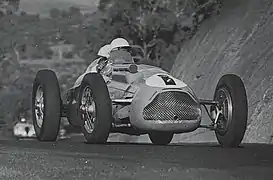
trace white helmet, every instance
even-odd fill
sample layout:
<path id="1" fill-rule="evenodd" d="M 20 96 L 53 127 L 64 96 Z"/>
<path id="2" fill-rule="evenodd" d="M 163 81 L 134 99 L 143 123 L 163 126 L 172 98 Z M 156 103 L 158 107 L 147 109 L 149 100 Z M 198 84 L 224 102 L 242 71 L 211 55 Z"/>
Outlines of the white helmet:
<path id="1" fill-rule="evenodd" d="M 110 44 L 106 44 L 108 45 L 103 45 L 105 46 L 101 47 L 97 55 L 100 56 L 104 57 L 109 58 L 110 55 L 109 54 L 112 49 Z"/>
<path id="2" fill-rule="evenodd" d="M 111 50 L 116 49 L 114 48 L 125 47 L 130 47 L 129 43 L 126 39 L 122 38 L 118 38 L 114 39 L 111 43 Z"/>

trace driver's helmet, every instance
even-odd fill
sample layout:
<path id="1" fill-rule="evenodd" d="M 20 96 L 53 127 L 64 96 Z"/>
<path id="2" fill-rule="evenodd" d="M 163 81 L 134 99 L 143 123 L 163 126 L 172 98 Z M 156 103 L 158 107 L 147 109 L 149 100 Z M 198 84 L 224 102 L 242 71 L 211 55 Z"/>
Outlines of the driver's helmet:
<path id="1" fill-rule="evenodd" d="M 123 38 L 115 38 L 111 43 L 110 57 L 109 59 L 115 64 L 121 64 L 134 63 L 132 56 L 130 52 L 130 50 L 131 46 L 130 46 L 128 41 Z"/>
<path id="2" fill-rule="evenodd" d="M 123 38 L 117 38 L 113 40 L 110 45 L 111 45 L 111 51 L 118 50 L 122 48 L 127 49 L 125 48 L 130 48 L 129 42 L 125 39 Z"/>
<path id="3" fill-rule="evenodd" d="M 108 45 L 104 45 L 104 46 L 99 49 L 101 50 L 99 50 L 97 55 L 102 57 L 109 58 L 110 55 L 109 54 L 112 49 L 110 44 L 106 44 Z"/>

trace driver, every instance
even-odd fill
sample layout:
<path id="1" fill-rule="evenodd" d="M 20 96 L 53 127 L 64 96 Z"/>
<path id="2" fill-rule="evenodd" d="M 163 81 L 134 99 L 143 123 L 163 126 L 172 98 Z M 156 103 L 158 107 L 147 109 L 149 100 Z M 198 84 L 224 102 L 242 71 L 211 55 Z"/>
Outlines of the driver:
<path id="1" fill-rule="evenodd" d="M 80 76 L 78 78 L 74 84 L 74 86 L 75 86 L 79 85 L 82 81 L 82 80 L 86 74 L 91 72 L 98 73 L 96 72 L 100 73 L 102 69 L 106 66 L 109 56 L 110 56 L 109 53 L 111 49 L 111 45 L 109 44 L 107 44 L 100 48 L 100 49 L 97 54 L 99 57 L 90 64 L 87 68 L 85 72 Z M 104 73 L 103 72 L 104 76 L 103 77 L 106 82 L 108 82 L 110 78 L 109 77 L 108 78 L 106 73 Z M 106 77 L 105 75 L 106 74 Z"/>
<path id="2" fill-rule="evenodd" d="M 110 45 L 111 45 L 111 47 L 109 61 L 113 63 L 114 64 L 130 64 L 134 63 L 131 53 L 130 54 L 131 47 L 126 39 L 122 38 L 117 38 L 113 40 Z"/>
<path id="3" fill-rule="evenodd" d="M 109 54 L 111 49 L 111 45 L 109 44 L 107 44 L 100 48 L 100 49 L 97 54 L 99 57 L 90 64 L 87 69 L 86 72 L 100 72 L 106 64 L 108 59 L 110 56 Z"/>

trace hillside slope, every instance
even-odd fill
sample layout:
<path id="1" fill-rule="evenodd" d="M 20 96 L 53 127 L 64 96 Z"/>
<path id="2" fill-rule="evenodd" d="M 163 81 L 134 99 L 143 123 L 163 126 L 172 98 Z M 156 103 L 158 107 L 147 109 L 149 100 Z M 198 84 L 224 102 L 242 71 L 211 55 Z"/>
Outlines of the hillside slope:
<path id="1" fill-rule="evenodd" d="M 82 12 L 94 12 L 96 9 L 97 5 L 99 1 L 97 0 L 20 0 L 20 9 L 29 13 L 35 13 L 33 14 L 39 13 L 39 14 L 47 16 L 49 13 L 50 9 L 54 8 L 63 9 L 67 9 L 72 6 L 80 8 Z"/>
<path id="2" fill-rule="evenodd" d="M 211 98 L 217 82 L 222 75 L 226 73 L 234 73 L 241 76 L 246 86 L 249 103 L 249 123 L 244 142 L 272 143 L 273 125 L 273 57 L 273 5 L 271 0 L 230 0 L 226 0 L 223 5 L 220 15 L 207 20 L 201 25 L 199 30 L 195 36 L 188 42 L 183 47 L 175 62 L 171 72 L 175 76 L 183 80 L 190 85 L 196 91 L 198 96 L 204 98 Z M 177 136 L 175 141 L 215 141 L 214 133 L 202 130 L 201 131 Z M 204 120 L 208 123 L 208 117 Z"/>

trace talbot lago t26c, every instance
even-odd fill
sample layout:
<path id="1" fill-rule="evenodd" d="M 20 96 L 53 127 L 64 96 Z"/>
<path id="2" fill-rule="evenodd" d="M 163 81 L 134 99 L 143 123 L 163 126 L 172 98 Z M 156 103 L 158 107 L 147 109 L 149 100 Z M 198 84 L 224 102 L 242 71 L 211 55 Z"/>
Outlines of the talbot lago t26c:
<path id="1" fill-rule="evenodd" d="M 246 91 L 243 82 L 237 75 L 231 74 L 227 74 L 221 77 L 215 89 L 213 100 L 205 100 L 197 98 L 193 90 L 186 84 L 182 81 L 175 78 L 167 72 L 160 68 L 148 65 L 131 63 L 116 63 L 106 65 L 105 69 L 111 69 L 111 75 L 108 79 L 102 70 L 100 73 L 96 72 L 88 71 L 80 76 L 75 83 L 67 92 L 67 99 L 62 102 L 59 84 L 56 75 L 52 70 L 46 69 L 40 70 L 37 74 L 33 86 L 32 105 L 33 121 L 37 138 L 41 141 L 55 141 L 58 135 L 61 117 L 67 117 L 70 124 L 81 129 L 88 143 L 106 143 L 110 133 L 125 133 L 131 135 L 137 135 L 148 134 L 152 143 L 160 145 L 165 145 L 170 143 L 174 134 L 190 132 L 194 131 L 198 128 L 207 128 L 214 131 L 219 142 L 224 147 L 238 147 L 244 136 L 246 130 L 248 109 Z M 211 124 L 207 125 L 201 125 L 202 105 L 211 120 Z M 95 62 L 91 64 L 91 68 L 97 65 Z"/>

